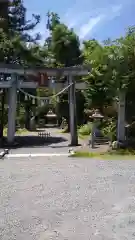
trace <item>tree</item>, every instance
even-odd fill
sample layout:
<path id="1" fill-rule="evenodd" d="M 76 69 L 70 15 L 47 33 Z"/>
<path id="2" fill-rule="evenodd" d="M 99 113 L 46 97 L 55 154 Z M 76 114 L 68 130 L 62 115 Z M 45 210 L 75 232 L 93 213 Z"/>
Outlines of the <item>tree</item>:
<path id="1" fill-rule="evenodd" d="M 74 33 L 73 29 L 69 29 L 66 25 L 62 23 L 59 17 L 56 13 L 51 12 L 51 13 L 46 14 L 48 15 L 48 20 L 47 25 L 49 32 L 49 37 L 46 42 L 46 44 L 48 47 L 49 54 L 51 62 L 52 62 L 52 66 L 57 67 L 65 66 L 68 67 L 82 64 L 83 61 L 80 48 L 80 44 L 78 36 Z M 65 105 L 64 106 L 63 101 L 66 95 L 62 95 L 64 96 L 60 98 L 59 111 L 63 112 L 63 109 L 62 109 Z M 63 81 L 67 81 L 67 78 L 62 78 L 61 80 L 61 76 L 57 76 L 59 82 L 59 80 Z M 69 119 L 68 112 L 67 113 L 62 113 L 65 115 L 66 114 L 67 121 Z"/>
<path id="2" fill-rule="evenodd" d="M 84 43 L 83 55 L 86 63 L 90 63 L 92 67 L 91 73 L 85 79 L 88 83 L 88 91 L 86 91 L 86 96 L 88 104 L 92 103 L 92 106 L 102 108 L 104 105 L 109 103 L 108 100 L 110 101 L 116 99 L 118 100 L 119 104 L 118 103 L 119 108 L 118 115 L 118 140 L 122 140 L 125 136 L 124 132 L 125 128 L 125 96 L 128 91 L 135 88 L 135 81 L 134 83 L 135 73 L 134 67 L 135 59 L 135 51 L 134 53 L 135 45 L 135 27 L 131 27 L 127 32 L 124 37 L 119 37 L 121 38 L 111 41 L 110 39 L 104 42 L 104 45 L 100 45 L 96 40 L 92 40 Z"/>
<path id="3" fill-rule="evenodd" d="M 9 40 L 10 41 L 12 42 L 12 46 L 10 46 L 10 50 L 6 55 L 6 62 L 8 63 L 12 63 L 27 64 L 31 62 L 33 59 L 34 63 L 36 59 L 34 54 L 31 47 L 30 49 L 28 43 L 33 43 L 37 44 L 37 40 L 39 40 L 40 36 L 40 34 L 36 34 L 33 38 L 29 33 L 29 31 L 34 29 L 40 21 L 40 16 L 34 14 L 32 15 L 33 19 L 31 20 L 27 20 L 26 17 L 26 13 L 27 9 L 24 6 L 23 2 L 20 0 L 14 0 L 10 3 L 8 11 L 8 32 L 6 33 Z"/>
<path id="4" fill-rule="evenodd" d="M 8 18 L 8 31 L 4 32 L 4 30 L 1 30 L 0 35 L 0 50 L 1 48 L 0 56 L 0 60 L 1 62 L 10 63 L 15 63 L 23 65 L 39 64 L 43 64 L 44 61 L 40 55 L 40 48 L 37 43 L 37 41 L 39 38 L 39 33 L 38 35 L 37 33 L 35 37 L 33 37 L 29 34 L 29 30 L 33 30 L 35 26 L 39 23 L 40 19 L 40 15 L 34 15 L 33 13 L 33 19 L 32 21 L 28 20 L 27 22 L 26 17 L 26 9 L 23 4 L 24 3 L 20 0 L 12 0 L 10 7 L 9 5 Z M 5 92 L 3 89 L 2 101 L 1 122 L 1 128 L 2 130 L 3 128 L 4 106 L 5 96 Z M 37 45 L 36 47 L 32 45 L 29 48 L 28 43 L 33 43 Z M 0 132 L 2 133 L 4 131 L 3 130 Z M 6 74 L 4 77 L 6 78 Z"/>
<path id="5" fill-rule="evenodd" d="M 55 60 L 55 64 L 61 64 L 65 66 L 70 66 L 77 65 L 82 63 L 82 59 L 81 55 L 79 38 L 77 36 L 74 32 L 73 29 L 68 29 L 68 28 L 65 24 L 61 23 L 60 19 L 58 15 L 54 13 L 49 13 L 48 16 L 48 23 L 47 25 L 50 32 L 50 35 L 48 39 L 47 38 L 49 48 L 53 54 L 53 56 Z"/>
<path id="6" fill-rule="evenodd" d="M 68 29 L 64 24 L 61 24 L 57 25 L 52 33 L 52 45 L 51 43 L 53 54 L 54 52 L 54 56 L 57 62 L 59 62 L 65 66 L 72 66 L 77 65 L 82 63 L 81 56 L 81 52 L 79 48 L 79 40 L 78 38 L 73 31 Z"/>
<path id="7" fill-rule="evenodd" d="M 35 41 L 39 39 L 39 34 L 36 34 L 35 38 L 31 37 L 29 33 L 26 33 L 30 30 L 33 30 L 40 21 L 40 17 L 41 16 L 33 14 L 32 16 L 33 18 L 32 22 L 31 20 L 26 20 L 26 13 L 27 9 L 25 8 L 23 3 L 22 0 L 14 0 L 10 3 L 9 10 L 9 35 L 12 37 L 17 35 L 21 36 L 21 39 L 26 42 L 31 42 Z"/>
<path id="8" fill-rule="evenodd" d="M 87 102 L 87 107 L 89 107 L 100 108 L 102 111 L 103 106 L 110 103 L 112 101 L 113 93 L 114 95 L 112 84 L 112 79 L 111 81 L 112 75 L 112 70 L 110 66 L 110 60 L 108 56 L 107 48 L 103 46 L 100 45 L 95 39 L 84 42 L 83 52 L 84 60 L 85 63 L 91 65 L 91 70 L 90 74 L 85 77 L 84 79 L 87 83 L 88 88 L 87 89 L 85 93 L 86 98 Z"/>

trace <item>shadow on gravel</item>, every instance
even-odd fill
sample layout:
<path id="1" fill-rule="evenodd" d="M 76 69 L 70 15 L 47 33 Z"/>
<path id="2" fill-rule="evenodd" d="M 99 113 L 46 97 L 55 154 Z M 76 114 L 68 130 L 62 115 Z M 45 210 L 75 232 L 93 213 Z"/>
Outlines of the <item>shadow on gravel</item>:
<path id="1" fill-rule="evenodd" d="M 83 145 L 79 144 L 76 146 L 77 145 L 73 146 L 69 144 L 67 145 L 62 145 L 52 146 L 50 147 L 54 149 L 57 148 L 57 149 L 59 148 L 72 147 L 70 148 L 74 147 L 78 147 Z"/>
<path id="2" fill-rule="evenodd" d="M 25 148 L 33 147 L 37 147 L 50 146 L 52 144 L 56 144 L 61 143 L 62 145 L 62 141 L 64 144 L 64 142 L 68 142 L 69 141 L 65 138 L 61 137 L 48 136 L 50 137 L 31 136 L 16 136 L 15 139 L 15 143 L 12 145 L 8 145 L 6 139 L 5 140 L 3 144 L 3 147 L 6 147 L 14 149 L 26 147 Z M 53 147 L 55 147 L 54 145 Z M 57 145 L 56 147 L 58 147 Z M 64 148 L 64 145 L 63 146 Z"/>

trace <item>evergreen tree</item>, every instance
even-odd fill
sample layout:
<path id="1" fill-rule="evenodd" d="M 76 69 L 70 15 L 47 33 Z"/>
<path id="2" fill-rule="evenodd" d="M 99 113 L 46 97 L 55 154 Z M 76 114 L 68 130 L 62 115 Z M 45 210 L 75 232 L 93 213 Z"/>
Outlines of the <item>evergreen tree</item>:
<path id="1" fill-rule="evenodd" d="M 47 40 L 49 50 L 53 53 L 53 57 L 55 60 L 56 65 L 59 64 L 57 65 L 61 64 L 65 66 L 70 66 L 77 65 L 82 63 L 82 59 L 81 55 L 79 38 L 78 37 L 73 30 L 74 29 L 68 29 L 68 27 L 60 21 L 58 14 L 52 12 L 47 14 L 48 18 L 47 27 L 50 33 L 50 35 L 48 39 Z"/>
<path id="2" fill-rule="evenodd" d="M 22 0 L 13 0 L 9 7 L 9 32 L 10 36 L 15 36 L 16 34 L 20 36 L 23 41 L 28 42 L 32 42 L 38 40 L 40 35 L 38 34 L 36 34 L 35 38 L 31 37 L 29 33 L 29 31 L 34 29 L 40 21 L 40 16 L 38 15 L 32 14 L 33 20 L 28 20 L 26 19 L 26 15 L 27 9 L 25 8 Z"/>

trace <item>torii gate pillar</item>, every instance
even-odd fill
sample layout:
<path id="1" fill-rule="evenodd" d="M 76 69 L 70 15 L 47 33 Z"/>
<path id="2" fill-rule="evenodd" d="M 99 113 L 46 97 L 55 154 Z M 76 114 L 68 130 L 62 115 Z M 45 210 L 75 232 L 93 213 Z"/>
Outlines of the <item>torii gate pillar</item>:
<path id="1" fill-rule="evenodd" d="M 70 126 L 71 142 L 71 146 L 77 146 L 78 144 L 78 140 L 77 127 L 77 123 L 76 108 L 76 103 L 75 88 L 75 82 L 72 75 L 69 75 L 69 84 L 71 84 L 71 86 L 69 88 L 69 108 L 70 122 Z"/>
<path id="2" fill-rule="evenodd" d="M 14 141 L 15 132 L 16 124 L 16 115 L 17 99 L 17 77 L 14 73 L 11 77 L 12 79 L 11 78 L 12 83 L 11 87 L 8 90 L 8 128 L 7 139 L 9 144 L 12 144 Z"/>

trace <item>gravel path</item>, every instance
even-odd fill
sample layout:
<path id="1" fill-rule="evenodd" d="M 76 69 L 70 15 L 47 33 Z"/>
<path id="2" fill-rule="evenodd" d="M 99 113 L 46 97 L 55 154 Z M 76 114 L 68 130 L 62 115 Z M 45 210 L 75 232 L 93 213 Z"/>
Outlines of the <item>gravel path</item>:
<path id="1" fill-rule="evenodd" d="M 122 161 L 103 161 L 99 160 L 63 158 L 61 157 L 57 158 L 53 158 L 9 159 L 1 160 L 0 165 L 0 238 L 2 240 L 62 240 L 110 240 L 119 239 L 117 240 L 135 239 L 135 161 L 124 160 Z"/>

